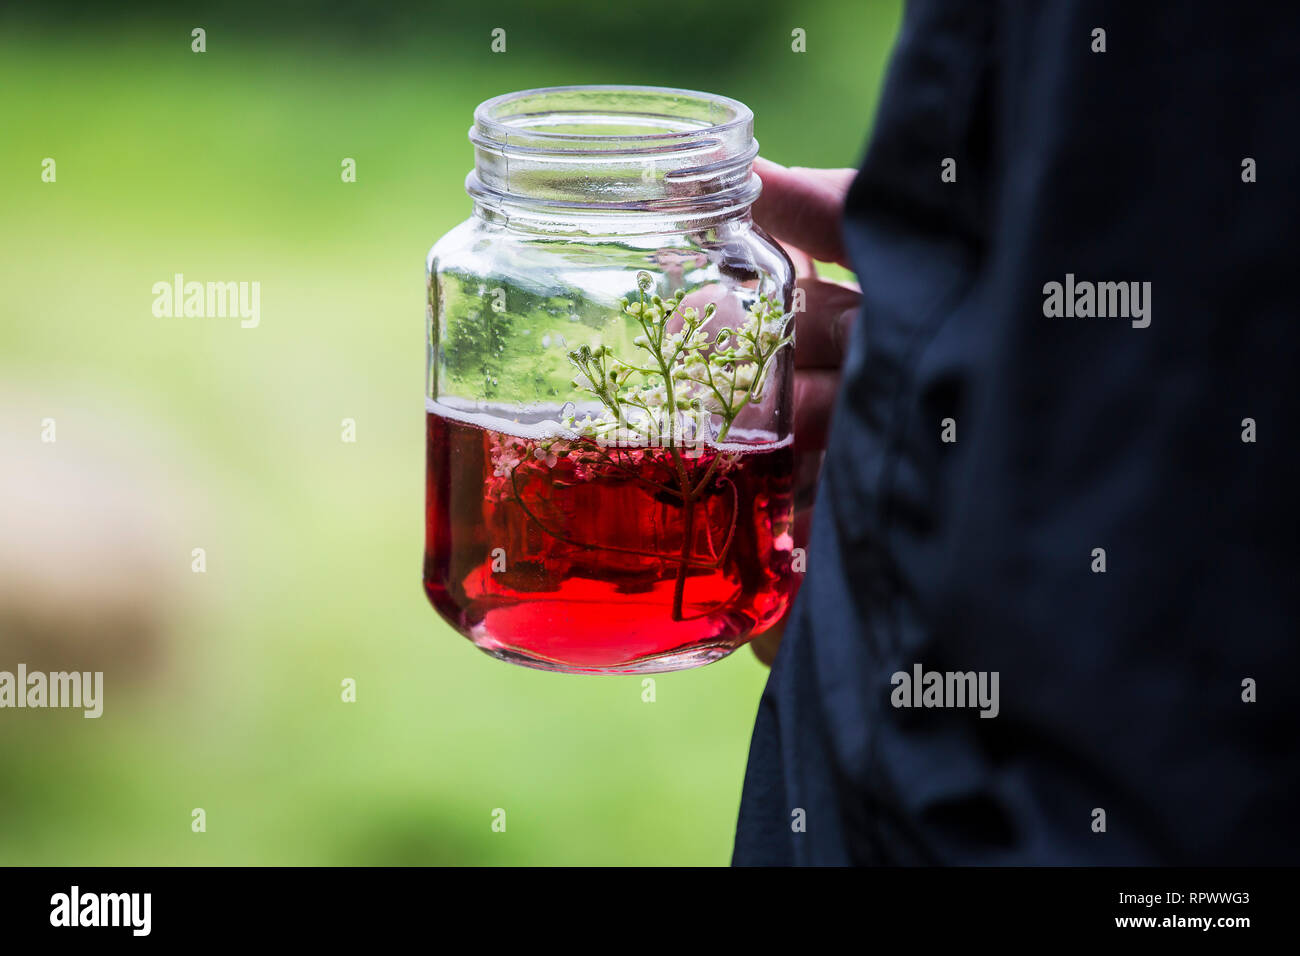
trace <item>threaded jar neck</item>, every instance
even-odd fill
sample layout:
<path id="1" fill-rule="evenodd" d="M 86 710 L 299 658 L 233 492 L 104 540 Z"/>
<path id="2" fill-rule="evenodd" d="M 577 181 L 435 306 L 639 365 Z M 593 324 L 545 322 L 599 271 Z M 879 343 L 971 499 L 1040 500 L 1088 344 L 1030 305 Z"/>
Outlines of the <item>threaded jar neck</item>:
<path id="1" fill-rule="evenodd" d="M 727 97 L 678 89 L 632 86 L 571 86 L 521 91 L 488 100 L 478 106 L 469 137 L 475 148 L 475 168 L 466 179 L 466 190 L 480 207 L 512 217 L 531 214 L 588 219 L 616 218 L 624 222 L 640 215 L 721 218 L 742 213 L 755 201 L 762 186 L 751 168 L 759 147 L 753 137 L 753 113 L 743 104 Z"/>

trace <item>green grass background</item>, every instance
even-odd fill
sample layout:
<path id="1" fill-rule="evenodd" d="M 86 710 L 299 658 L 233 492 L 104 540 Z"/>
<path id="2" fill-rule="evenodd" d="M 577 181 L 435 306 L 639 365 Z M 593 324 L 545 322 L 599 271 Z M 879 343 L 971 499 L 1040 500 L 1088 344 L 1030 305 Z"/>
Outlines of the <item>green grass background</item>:
<path id="1" fill-rule="evenodd" d="M 752 721 L 767 671 L 746 651 L 701 670 L 657 677 L 656 702 L 643 703 L 640 679 L 549 675 L 491 661 L 450 630 L 426 604 L 420 586 L 423 504 L 423 256 L 434 239 L 470 213 L 462 185 L 473 158 L 465 134 L 478 101 L 508 90 L 561 83 L 628 82 L 708 88 L 752 105 L 764 154 L 788 165 L 856 165 L 900 12 L 895 3 L 759 4 L 755 15 L 700 23 L 684 53 L 640 19 L 608 20 L 608 42 L 534 31 L 525 12 L 504 16 L 509 52 L 490 53 L 486 21 L 452 23 L 418 11 L 384 36 L 261 24 L 255 13 L 208 18 L 207 54 L 190 53 L 190 29 L 206 19 L 160 6 L 110 20 L 0 20 L 0 379 L 58 421 L 60 449 L 110 433 L 126 419 L 136 435 L 108 452 L 180 489 L 165 529 L 185 588 L 157 584 L 170 623 L 145 667 L 112 670 L 100 721 L 63 711 L 0 712 L 0 864 L 722 864 L 728 860 Z M 178 272 L 192 280 L 260 281 L 262 326 L 246 331 L 233 319 L 155 319 L 150 286 Z M 36 418 L 8 468 L 40 453 Z M 190 546 L 207 548 L 208 573 L 189 575 Z M 807 29 L 808 53 L 790 53 L 790 28 Z M 341 158 L 357 159 L 358 183 L 340 183 Z M 340 442 L 340 419 L 357 420 L 357 443 Z M 42 158 L 57 159 L 57 183 L 40 182 Z M 340 681 L 357 680 L 358 703 L 340 702 Z M 664 55 L 620 56 L 629 45 L 668 49 Z M 193 807 L 207 811 L 207 832 L 191 832 Z M 77 492 L 93 507 L 98 488 L 90 475 Z M 491 831 L 492 809 L 506 809 L 506 833 Z M 100 567 L 67 567 L 72 578 L 93 579 Z M 0 670 L 15 662 L 0 636 Z"/>

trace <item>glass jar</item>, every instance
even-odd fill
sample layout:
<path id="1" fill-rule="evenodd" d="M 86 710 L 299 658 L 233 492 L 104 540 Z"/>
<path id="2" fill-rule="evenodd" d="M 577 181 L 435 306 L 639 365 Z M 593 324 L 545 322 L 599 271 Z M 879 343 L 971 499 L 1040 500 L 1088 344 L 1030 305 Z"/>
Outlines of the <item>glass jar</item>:
<path id="1" fill-rule="evenodd" d="M 531 90 L 497 97 L 478 106 L 470 134 L 477 160 L 466 182 L 474 214 L 439 240 L 428 254 L 427 500 L 424 587 L 433 606 L 477 647 L 503 660 L 559 672 L 648 673 L 698 666 L 725 656 L 780 619 L 795 591 L 792 532 L 793 266 L 783 250 L 753 223 L 749 209 L 759 193 L 752 112 L 738 101 L 705 93 L 648 87 L 594 86 Z"/>

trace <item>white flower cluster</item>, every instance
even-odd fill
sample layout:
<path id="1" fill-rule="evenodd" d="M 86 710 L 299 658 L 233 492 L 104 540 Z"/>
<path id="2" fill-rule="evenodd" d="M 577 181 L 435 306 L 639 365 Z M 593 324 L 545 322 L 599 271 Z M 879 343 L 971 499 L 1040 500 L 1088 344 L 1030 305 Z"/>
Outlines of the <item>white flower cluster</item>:
<path id="1" fill-rule="evenodd" d="M 572 385 L 595 396 L 606 409 L 600 416 L 576 420 L 571 413 L 562 424 L 581 437 L 601 439 L 626 428 L 654 441 L 691 440 L 700 417 L 717 415 L 722 420 L 715 439 L 722 441 L 738 415 L 750 402 L 761 401 L 773 356 L 793 339 L 787 332 L 789 321 L 776 299 L 763 294 L 748 310 L 745 323 L 738 329 L 723 328 L 711 336 L 705 327 L 716 312 L 712 303 L 701 312 L 693 307 L 682 308 L 684 290 L 664 299 L 657 295 L 645 297 L 654 281 L 648 272 L 637 273 L 640 297 L 626 304 L 624 312 L 638 322 L 642 330 L 633 343 L 646 355 L 640 364 L 617 358 L 607 346 L 583 347 L 568 354 L 579 372 Z M 680 319 L 680 327 L 669 331 L 674 316 Z"/>

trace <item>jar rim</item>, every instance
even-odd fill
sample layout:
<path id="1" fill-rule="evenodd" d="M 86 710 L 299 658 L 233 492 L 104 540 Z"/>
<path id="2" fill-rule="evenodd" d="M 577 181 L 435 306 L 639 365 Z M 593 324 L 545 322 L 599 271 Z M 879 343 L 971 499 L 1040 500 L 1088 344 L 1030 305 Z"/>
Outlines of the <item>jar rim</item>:
<path id="1" fill-rule="evenodd" d="M 568 153 L 607 152 L 609 147 L 618 146 L 618 152 L 634 151 L 637 143 L 652 145 L 689 137 L 723 136 L 747 126 L 752 130 L 753 112 L 742 102 L 722 95 L 680 88 L 633 85 L 602 84 L 544 87 L 502 94 L 480 103 L 474 113 L 474 124 L 469 138 L 479 146 L 479 139 L 493 143 L 504 143 L 519 135 L 546 145 L 546 151 Z M 506 113 L 508 109 L 531 100 L 555 99 L 557 108 L 567 95 L 577 98 L 622 97 L 667 103 L 692 104 L 727 113 L 721 122 L 706 122 L 690 117 L 636 110 L 584 109 L 581 115 L 657 121 L 665 126 L 672 121 L 680 124 L 678 128 L 642 133 L 588 133 L 548 131 L 535 125 L 509 121 L 522 117 L 549 115 L 559 117 L 566 115 L 566 111 L 558 108 L 540 111 Z M 573 143 L 575 148 L 563 149 L 565 143 Z"/>
<path id="2" fill-rule="evenodd" d="M 466 189 L 481 210 L 501 210 L 517 220 L 541 211 L 546 216 L 660 214 L 712 220 L 744 212 L 758 196 L 762 184 L 751 168 L 759 146 L 753 135 L 753 112 L 740 101 L 716 94 L 666 87 L 619 85 L 546 87 L 509 93 L 485 101 L 477 107 L 469 138 L 475 149 L 475 167 L 466 180 Z M 643 229 L 654 224 L 642 220 L 636 228 Z"/>

